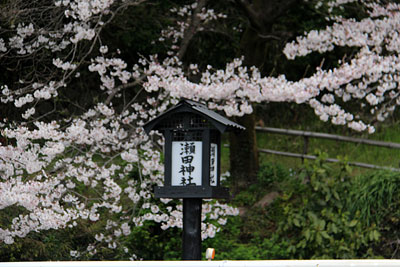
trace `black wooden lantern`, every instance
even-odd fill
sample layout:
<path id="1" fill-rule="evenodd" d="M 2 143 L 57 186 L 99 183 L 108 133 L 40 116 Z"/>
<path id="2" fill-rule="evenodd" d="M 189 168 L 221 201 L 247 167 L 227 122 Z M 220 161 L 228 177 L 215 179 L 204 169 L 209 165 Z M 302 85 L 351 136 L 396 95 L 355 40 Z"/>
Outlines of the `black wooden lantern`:
<path id="1" fill-rule="evenodd" d="M 227 198 L 229 194 L 228 188 L 220 187 L 220 177 L 221 133 L 230 130 L 244 130 L 245 128 L 210 110 L 204 105 L 187 99 L 183 99 L 175 106 L 144 125 L 144 128 L 147 134 L 152 130 L 157 130 L 163 133 L 165 140 L 165 145 L 164 149 L 165 157 L 165 176 L 164 187 L 155 187 L 155 196 L 158 198 Z"/>
<path id="2" fill-rule="evenodd" d="M 164 187 L 155 187 L 155 198 L 183 198 L 183 211 L 182 260 L 201 260 L 201 211 L 203 198 L 229 198 L 229 189 L 220 186 L 220 176 L 221 134 L 228 130 L 244 130 L 245 128 L 208 109 L 203 104 L 184 99 L 175 106 L 144 125 L 144 130 L 148 133 L 152 130 L 158 130 L 162 132 L 165 138 L 164 152 L 165 156 L 165 176 Z"/>

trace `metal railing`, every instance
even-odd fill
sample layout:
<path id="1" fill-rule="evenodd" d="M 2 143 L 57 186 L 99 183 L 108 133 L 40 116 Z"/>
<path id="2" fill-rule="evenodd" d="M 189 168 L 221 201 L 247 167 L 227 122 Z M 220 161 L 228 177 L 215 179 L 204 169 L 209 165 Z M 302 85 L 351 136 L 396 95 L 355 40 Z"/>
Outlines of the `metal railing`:
<path id="1" fill-rule="evenodd" d="M 259 149 L 259 152 L 289 157 L 293 157 L 297 158 L 314 160 L 318 157 L 312 155 L 308 155 L 308 150 L 309 138 L 317 138 L 348 142 L 356 143 L 395 149 L 400 149 L 400 144 L 398 143 L 379 141 L 361 138 L 356 138 L 338 135 L 322 133 L 305 131 L 285 129 L 276 128 L 268 127 L 256 127 L 256 131 L 263 132 L 279 134 L 297 136 L 301 136 L 304 138 L 303 149 L 303 154 L 288 152 L 274 150 L 268 149 Z M 378 169 L 385 169 L 395 171 L 400 171 L 399 168 L 388 167 L 359 162 L 348 162 L 349 165 L 365 168 Z M 339 159 L 327 158 L 326 161 L 329 162 L 339 162 Z"/>

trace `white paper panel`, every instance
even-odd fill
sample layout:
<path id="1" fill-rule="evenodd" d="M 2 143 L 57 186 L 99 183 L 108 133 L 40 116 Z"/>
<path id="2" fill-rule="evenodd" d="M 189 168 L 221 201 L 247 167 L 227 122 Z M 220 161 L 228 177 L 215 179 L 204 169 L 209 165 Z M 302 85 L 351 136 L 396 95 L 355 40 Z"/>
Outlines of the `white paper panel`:
<path id="1" fill-rule="evenodd" d="M 172 144 L 172 169 L 171 186 L 184 186 L 190 183 L 199 186 L 202 184 L 202 142 L 198 141 L 173 141 Z"/>

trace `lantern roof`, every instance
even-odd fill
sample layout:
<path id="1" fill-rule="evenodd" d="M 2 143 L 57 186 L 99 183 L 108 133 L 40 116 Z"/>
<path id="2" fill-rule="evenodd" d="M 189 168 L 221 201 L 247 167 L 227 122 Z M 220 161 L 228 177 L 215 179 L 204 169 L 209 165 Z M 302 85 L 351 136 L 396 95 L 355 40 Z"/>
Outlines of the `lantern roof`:
<path id="1" fill-rule="evenodd" d="M 186 99 L 181 99 L 177 105 L 171 108 L 165 112 L 148 122 L 143 126 L 147 134 L 152 130 L 158 130 L 162 122 L 169 119 L 174 115 L 180 113 L 191 113 L 199 115 L 209 120 L 210 123 L 222 133 L 226 131 L 233 130 L 245 130 L 245 127 L 242 126 L 222 116 L 214 111 L 208 109 L 205 105 L 198 102 Z"/>

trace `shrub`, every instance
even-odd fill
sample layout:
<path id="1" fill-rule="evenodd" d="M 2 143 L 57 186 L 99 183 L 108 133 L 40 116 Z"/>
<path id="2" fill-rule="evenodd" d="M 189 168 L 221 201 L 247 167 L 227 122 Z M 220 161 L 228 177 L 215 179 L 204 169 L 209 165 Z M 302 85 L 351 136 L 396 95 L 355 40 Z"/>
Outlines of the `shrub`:
<path id="1" fill-rule="evenodd" d="M 375 225 L 368 225 L 363 221 L 359 212 L 351 213 L 349 206 L 351 202 L 349 193 L 354 185 L 347 168 L 342 165 L 338 173 L 323 161 L 326 155 L 321 155 L 316 161 L 311 163 L 306 162 L 302 171 L 296 176 L 292 178 L 292 186 L 283 191 L 282 195 L 269 214 L 269 218 L 276 224 L 276 231 L 272 234 L 272 238 L 282 243 L 282 247 L 286 247 L 289 257 L 298 259 L 313 258 L 348 258 L 371 257 L 373 253 L 369 246 L 379 240 L 380 235 Z"/>
<path id="2" fill-rule="evenodd" d="M 352 191 L 349 205 L 351 209 L 352 213 L 359 213 L 361 220 L 369 226 L 376 226 L 379 230 L 381 237 L 378 244 L 374 248 L 376 253 L 386 258 L 399 258 L 400 254 L 398 250 L 400 235 L 400 173 L 391 171 L 375 171 L 358 176 Z"/>

